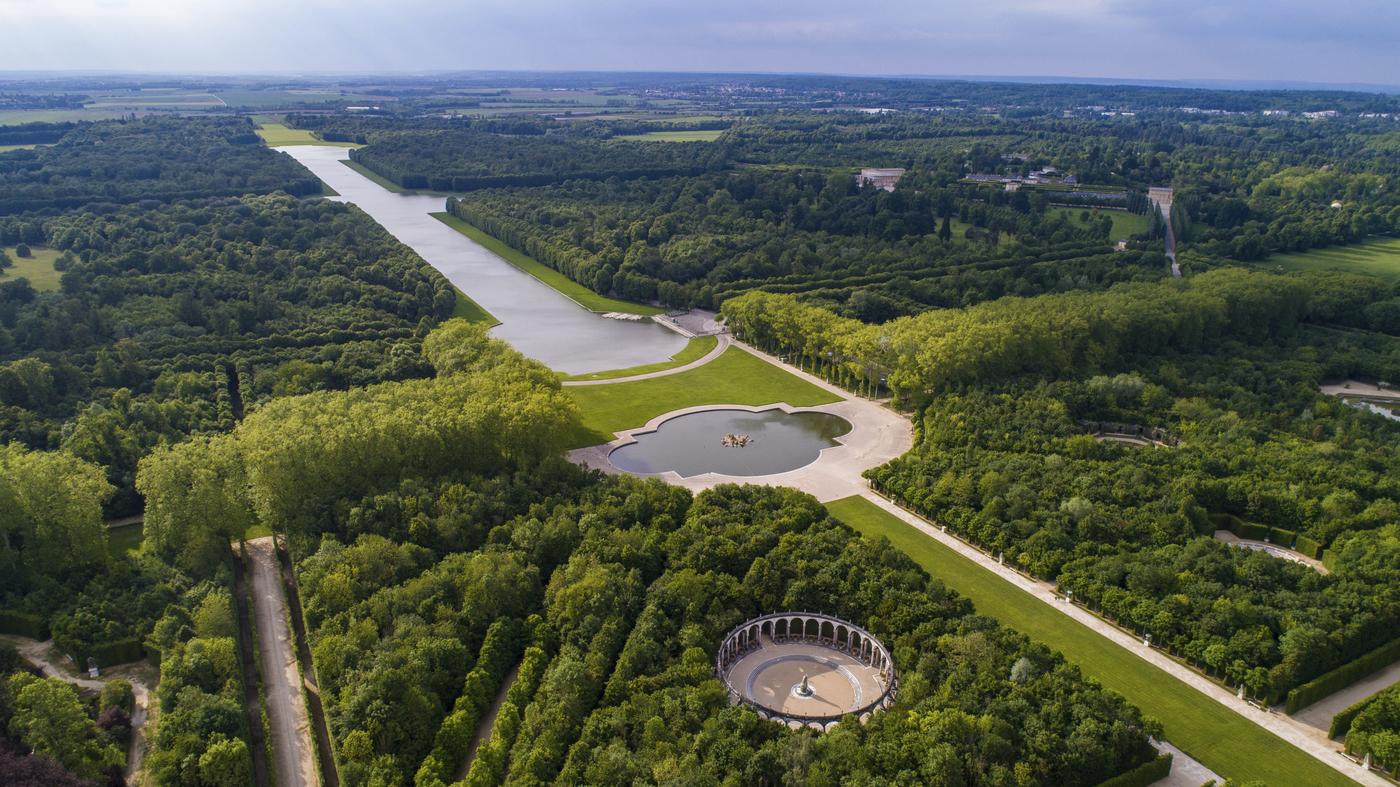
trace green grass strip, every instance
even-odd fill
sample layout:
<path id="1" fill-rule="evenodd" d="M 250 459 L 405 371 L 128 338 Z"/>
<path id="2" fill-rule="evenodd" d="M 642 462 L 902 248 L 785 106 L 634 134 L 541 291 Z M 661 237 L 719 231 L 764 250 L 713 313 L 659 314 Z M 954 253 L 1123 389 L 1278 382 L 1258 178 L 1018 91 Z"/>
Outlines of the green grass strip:
<path id="1" fill-rule="evenodd" d="M 453 287 L 457 297 L 452 314 L 452 318 L 461 318 L 473 323 L 491 326 L 500 324 L 499 320 L 460 290 Z"/>
<path id="2" fill-rule="evenodd" d="M 603 296 L 570 279 L 565 275 L 521 252 L 458 217 L 445 213 L 431 213 L 433 217 L 481 245 L 519 269 L 529 274 L 588 309 L 599 312 L 619 312 L 648 316 L 663 313 L 663 308 Z"/>
<path id="3" fill-rule="evenodd" d="M 807 407 L 839 401 L 839 397 L 736 347 L 731 347 L 713 361 L 695 369 L 669 376 L 612 385 L 570 387 L 565 389 L 578 405 L 582 416 L 582 429 L 570 436 L 567 447 L 574 448 L 601 444 L 613 440 L 617 431 L 641 427 L 657 415 L 692 406 L 727 404 L 758 406 L 783 402 L 796 407 Z"/>
<path id="4" fill-rule="evenodd" d="M 988 615 L 1061 653 L 1085 673 L 1163 723 L 1165 738 L 1216 772 L 1234 780 L 1260 780 L 1274 787 L 1290 785 L 1331 785 L 1349 783 L 1342 774 L 1079 623 L 1054 610 L 1036 598 L 861 497 L 853 496 L 826 504 L 832 515 L 864 535 L 885 537 L 950 588 L 970 599 L 980 614 Z"/>
<path id="5" fill-rule="evenodd" d="M 682 350 L 673 356 L 668 361 L 616 370 L 562 377 L 566 381 L 589 381 L 614 379 L 672 369 L 701 359 L 715 348 L 719 339 L 713 335 L 691 338 Z"/>

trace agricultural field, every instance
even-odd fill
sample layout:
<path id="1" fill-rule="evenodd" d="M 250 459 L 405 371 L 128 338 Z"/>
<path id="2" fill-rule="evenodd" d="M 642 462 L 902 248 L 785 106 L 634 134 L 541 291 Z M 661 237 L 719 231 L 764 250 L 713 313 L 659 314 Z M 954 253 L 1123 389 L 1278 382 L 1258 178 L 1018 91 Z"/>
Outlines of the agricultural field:
<path id="1" fill-rule="evenodd" d="M 31 249 L 31 257 L 22 258 L 17 255 L 13 246 L 2 249 L 14 265 L 0 270 L 0 283 L 20 278 L 27 278 L 34 289 L 40 291 L 57 291 L 60 287 L 61 273 L 54 269 L 54 263 L 60 254 L 57 250 L 37 247 Z"/>
<path id="2" fill-rule="evenodd" d="M 37 142 L 32 144 L 0 145 L 0 153 L 3 153 L 18 150 L 28 150 L 43 146 Z"/>
<path id="3" fill-rule="evenodd" d="M 1348 246 L 1335 246 L 1294 253 L 1272 255 L 1259 264 L 1269 269 L 1285 271 L 1302 271 L 1331 270 L 1373 275 L 1392 282 L 1400 281 L 1400 238 L 1383 238 Z"/>
<path id="4" fill-rule="evenodd" d="M 269 147 L 278 147 L 292 145 L 321 145 L 343 147 L 358 147 L 354 143 L 340 142 L 327 142 L 317 137 L 310 131 L 292 128 L 280 123 L 260 123 L 257 133 Z"/>
<path id="5" fill-rule="evenodd" d="M 113 109 L 20 109 L 18 110 L 0 110 L 0 126 L 34 123 L 49 123 L 119 119 L 130 116 L 132 112 Z"/>

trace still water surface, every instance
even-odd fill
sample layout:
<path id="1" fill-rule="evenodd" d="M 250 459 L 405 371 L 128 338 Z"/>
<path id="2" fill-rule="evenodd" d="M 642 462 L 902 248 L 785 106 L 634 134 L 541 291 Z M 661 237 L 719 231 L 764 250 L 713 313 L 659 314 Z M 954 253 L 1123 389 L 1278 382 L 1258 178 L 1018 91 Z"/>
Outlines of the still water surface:
<path id="1" fill-rule="evenodd" d="M 755 412 L 725 409 L 699 412 L 675 417 L 661 423 L 657 431 L 636 436 L 637 442 L 615 449 L 608 457 L 617 468 L 634 473 L 659 473 L 672 470 L 685 477 L 711 472 L 735 476 L 753 476 L 784 472 L 804 466 L 816 460 L 821 450 L 837 444 L 835 439 L 850 432 L 852 426 L 840 417 L 818 412 L 783 413 L 779 408 Z M 742 447 L 723 446 L 724 436 L 731 435 L 748 435 L 752 442 Z"/>
<path id="2" fill-rule="evenodd" d="M 277 148 L 300 162 L 340 194 L 332 199 L 354 203 L 417 253 L 467 295 L 502 322 L 491 333 L 559 372 L 575 374 L 624 368 L 666 361 L 684 346 L 686 338 L 649 320 L 633 322 L 606 319 L 584 308 L 429 215 L 444 210 L 444 197 L 394 194 L 341 163 L 348 157 L 348 148 L 312 145 Z"/>

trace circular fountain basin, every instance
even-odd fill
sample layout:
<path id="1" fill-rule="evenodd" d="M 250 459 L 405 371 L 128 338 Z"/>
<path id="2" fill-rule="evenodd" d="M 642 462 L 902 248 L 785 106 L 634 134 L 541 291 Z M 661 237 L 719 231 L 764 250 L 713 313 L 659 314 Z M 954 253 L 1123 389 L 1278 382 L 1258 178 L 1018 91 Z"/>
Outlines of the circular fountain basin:
<path id="1" fill-rule="evenodd" d="M 733 409 L 710 410 L 680 415 L 662 422 L 655 431 L 633 435 L 636 442 L 614 449 L 608 457 L 613 465 L 624 471 L 641 474 L 655 474 L 673 471 L 684 477 L 710 473 L 733 476 L 760 476 L 790 471 L 814 462 L 822 450 L 838 444 L 838 438 L 850 432 L 852 427 L 845 419 L 825 413 L 807 411 L 790 413 L 775 408 L 756 412 Z M 745 445 L 724 445 L 727 435 L 746 435 L 749 439 Z"/>

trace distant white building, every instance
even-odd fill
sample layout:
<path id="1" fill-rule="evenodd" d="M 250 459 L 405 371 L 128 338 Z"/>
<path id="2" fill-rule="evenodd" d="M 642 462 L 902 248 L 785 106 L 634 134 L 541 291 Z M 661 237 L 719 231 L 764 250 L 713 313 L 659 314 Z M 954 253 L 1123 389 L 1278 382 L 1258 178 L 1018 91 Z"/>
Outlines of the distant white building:
<path id="1" fill-rule="evenodd" d="M 892 192 L 895 188 L 897 183 L 907 170 L 900 168 L 863 168 L 857 177 L 858 184 L 863 186 L 868 184 Z"/>

